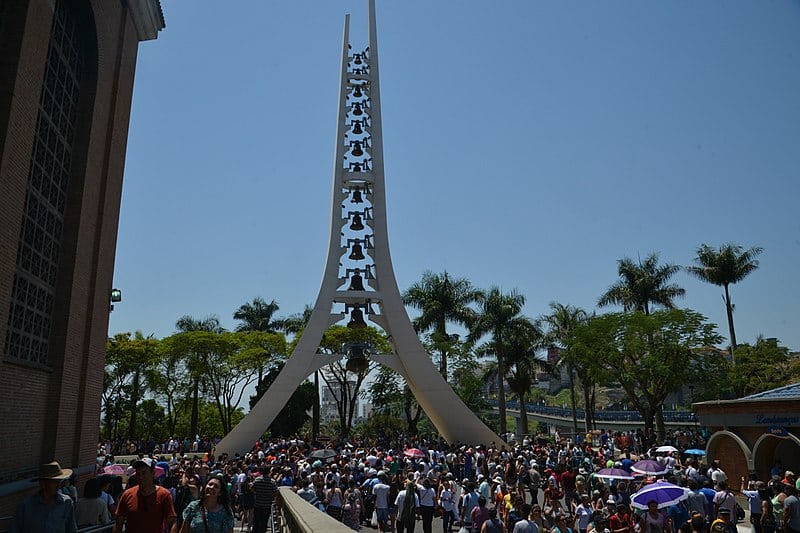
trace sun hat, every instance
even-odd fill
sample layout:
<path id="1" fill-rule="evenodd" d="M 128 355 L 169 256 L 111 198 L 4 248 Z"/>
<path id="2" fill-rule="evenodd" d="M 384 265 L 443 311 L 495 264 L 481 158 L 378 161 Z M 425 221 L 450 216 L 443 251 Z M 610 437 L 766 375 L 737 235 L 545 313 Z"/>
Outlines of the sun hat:
<path id="1" fill-rule="evenodd" d="M 49 463 L 40 465 L 38 480 L 62 480 L 70 477 L 73 472 L 71 469 L 62 469 L 59 463 L 55 461 Z"/>

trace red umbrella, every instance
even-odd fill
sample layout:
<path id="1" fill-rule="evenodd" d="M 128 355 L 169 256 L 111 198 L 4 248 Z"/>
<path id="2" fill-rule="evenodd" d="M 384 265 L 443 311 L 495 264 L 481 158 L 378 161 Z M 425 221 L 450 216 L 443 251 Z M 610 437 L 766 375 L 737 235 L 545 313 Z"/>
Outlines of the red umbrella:
<path id="1" fill-rule="evenodd" d="M 425 457 L 425 453 L 421 450 L 417 448 L 415 448 L 405 449 L 404 454 L 407 457 L 418 459 L 421 459 Z"/>

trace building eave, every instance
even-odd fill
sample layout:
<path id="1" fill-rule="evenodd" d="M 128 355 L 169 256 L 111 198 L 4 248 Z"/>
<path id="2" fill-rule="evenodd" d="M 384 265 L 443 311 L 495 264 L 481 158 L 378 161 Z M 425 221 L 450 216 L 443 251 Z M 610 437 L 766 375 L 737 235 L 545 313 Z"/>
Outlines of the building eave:
<path id="1" fill-rule="evenodd" d="M 160 0 L 128 0 L 128 6 L 131 17 L 136 28 L 139 41 L 153 40 L 157 38 L 158 32 L 165 28 L 165 21 Z"/>

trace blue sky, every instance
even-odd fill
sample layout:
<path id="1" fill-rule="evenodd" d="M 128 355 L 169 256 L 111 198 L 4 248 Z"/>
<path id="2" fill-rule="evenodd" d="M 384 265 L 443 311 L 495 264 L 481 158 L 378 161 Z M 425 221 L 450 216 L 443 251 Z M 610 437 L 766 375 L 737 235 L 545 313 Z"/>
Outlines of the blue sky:
<path id="1" fill-rule="evenodd" d="M 515 288 L 527 297 L 526 315 L 539 316 L 553 300 L 594 310 L 597 299 L 617 277 L 616 260 L 660 251 L 662 260 L 688 266 L 698 245 L 731 242 L 764 248 L 760 269 L 732 289 L 738 342 L 752 342 L 760 333 L 800 351 L 800 95 L 800 1 L 605 1 L 391 2 L 378 0 L 377 10 L 390 243 L 399 287 L 406 288 L 429 269 L 468 278 L 481 287 Z M 343 14 L 351 13 L 351 40 L 355 49 L 366 45 L 366 0 L 276 2 L 260 0 L 228 2 L 161 0 L 168 25 L 157 40 L 140 44 L 127 155 L 114 281 L 125 297 L 111 314 L 110 333 L 139 330 L 160 337 L 172 334 L 177 317 L 217 315 L 232 329 L 234 309 L 257 296 L 278 301 L 281 316 L 297 312 L 315 300 L 322 276 L 327 245 Z M 704 313 L 727 336 L 722 290 L 681 273 L 673 279 L 688 291 L 678 305 Z"/>

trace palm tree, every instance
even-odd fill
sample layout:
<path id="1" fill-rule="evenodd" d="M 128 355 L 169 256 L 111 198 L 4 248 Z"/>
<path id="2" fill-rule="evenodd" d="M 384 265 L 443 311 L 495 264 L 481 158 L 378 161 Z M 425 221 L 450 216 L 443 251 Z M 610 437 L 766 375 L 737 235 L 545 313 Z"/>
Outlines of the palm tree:
<path id="1" fill-rule="evenodd" d="M 284 319 L 277 319 L 273 320 L 273 315 L 278 311 L 279 306 L 274 299 L 268 304 L 262 297 L 255 297 L 251 303 L 246 303 L 240 306 L 233 314 L 233 318 L 240 321 L 236 328 L 236 331 L 259 331 L 269 333 L 276 333 L 284 328 Z M 264 372 L 263 368 L 258 368 L 257 389 L 263 381 Z"/>
<path id="2" fill-rule="evenodd" d="M 296 335 L 302 332 L 309 322 L 313 309 L 312 305 L 306 304 L 302 313 L 296 313 L 284 318 L 278 319 L 277 321 L 281 326 L 282 331 L 287 334 L 291 334 Z"/>
<path id="3" fill-rule="evenodd" d="M 705 244 L 701 245 L 697 250 L 695 261 L 698 265 L 685 268 L 689 273 L 707 282 L 724 287 L 724 298 L 730 334 L 731 358 L 737 346 L 733 317 L 734 306 L 731 301 L 729 290 L 729 285 L 737 283 L 759 267 L 759 262 L 756 257 L 763 252 L 763 248 L 755 247 L 745 250 L 740 246 L 729 243 L 721 245 L 718 250 Z"/>
<path id="4" fill-rule="evenodd" d="M 199 354 L 188 354 L 187 363 L 186 363 L 192 379 L 192 409 L 190 423 L 190 435 L 197 435 L 199 412 L 199 395 L 200 383 L 204 369 L 200 360 Z M 213 315 L 207 317 L 199 320 L 194 318 L 189 315 L 185 315 L 176 320 L 176 328 L 179 332 L 184 333 L 195 331 L 205 331 L 215 333 L 221 333 L 225 331 L 220 322 L 219 318 Z"/>
<path id="5" fill-rule="evenodd" d="M 282 320 L 273 320 L 273 315 L 278 311 L 279 307 L 274 299 L 268 304 L 262 297 L 255 297 L 251 303 L 246 303 L 240 306 L 233 314 L 234 319 L 241 321 L 236 328 L 237 331 L 260 331 L 270 333 L 277 333 L 282 327 Z"/>
<path id="6" fill-rule="evenodd" d="M 536 380 L 536 374 L 537 370 L 551 371 L 547 362 L 536 357 L 536 351 L 542 347 L 545 336 L 538 324 L 528 320 L 515 323 L 506 336 L 506 352 L 509 371 L 507 380 L 510 390 L 517 395 L 519 401 L 520 427 L 516 431 L 520 440 L 529 433 L 527 412 L 526 397 Z"/>
<path id="7" fill-rule="evenodd" d="M 618 260 L 618 271 L 620 278 L 616 283 L 612 284 L 604 294 L 598 299 L 598 306 L 621 305 L 626 312 L 633 311 L 640 311 L 649 316 L 652 305 L 658 305 L 670 309 L 675 308 L 673 299 L 684 296 L 686 290 L 675 284 L 668 284 L 669 279 L 679 271 L 682 267 L 672 264 L 658 265 L 658 253 L 652 253 L 643 260 L 634 261 L 628 257 Z"/>
<path id="8" fill-rule="evenodd" d="M 480 309 L 476 317 L 468 324 L 470 331 L 468 341 L 473 342 L 490 333 L 497 361 L 498 391 L 498 407 L 500 419 L 500 430 L 501 436 L 507 432 L 505 388 L 504 383 L 506 371 L 505 363 L 506 349 L 506 339 L 510 332 L 522 322 L 529 321 L 526 317 L 519 315 L 525 302 L 525 297 L 514 290 L 507 294 L 503 293 L 499 287 L 493 285 L 488 292 L 479 299 Z"/>
<path id="9" fill-rule="evenodd" d="M 480 290 L 475 288 L 469 280 L 462 278 L 451 278 L 446 271 L 441 275 L 426 271 L 423 275 L 421 281 L 414 284 L 405 291 L 402 296 L 404 304 L 423 311 L 421 315 L 413 320 L 414 329 L 418 332 L 433 330 L 435 339 L 441 341 L 449 339 L 446 329 L 447 322 L 465 325 L 474 318 L 475 312 L 469 305 L 477 302 L 482 294 Z M 443 378 L 448 379 L 448 350 L 441 346 L 439 350 L 440 360 L 439 368 Z"/>
<path id="10" fill-rule="evenodd" d="M 503 350 L 506 360 L 506 374 L 505 378 L 509 388 L 517 397 L 520 403 L 520 424 L 516 429 L 518 436 L 528 434 L 528 423 L 526 397 L 536 380 L 536 370 L 551 372 L 552 368 L 547 362 L 536 357 L 536 351 L 544 346 L 545 336 L 538 323 L 524 319 L 516 322 L 506 331 Z M 493 356 L 498 353 L 498 348 L 493 339 L 475 348 L 475 353 L 480 357 Z M 493 362 L 486 367 L 482 378 L 485 382 L 499 373 L 497 363 Z"/>
<path id="11" fill-rule="evenodd" d="M 574 431 L 577 435 L 577 403 L 574 384 L 574 377 L 576 373 L 582 375 L 581 382 L 584 396 L 586 429 L 590 431 L 590 393 L 592 385 L 587 378 L 585 370 L 581 366 L 576 355 L 568 350 L 574 330 L 589 319 L 587 312 L 581 308 L 554 302 L 549 303 L 551 313 L 542 317 L 542 321 L 548 326 L 547 338 L 549 342 L 562 350 L 559 366 L 564 366 L 568 373 L 570 386 L 572 415 Z"/>

